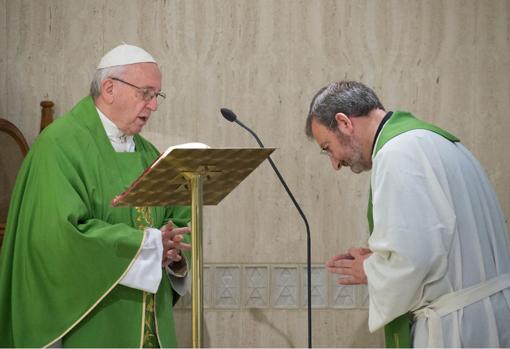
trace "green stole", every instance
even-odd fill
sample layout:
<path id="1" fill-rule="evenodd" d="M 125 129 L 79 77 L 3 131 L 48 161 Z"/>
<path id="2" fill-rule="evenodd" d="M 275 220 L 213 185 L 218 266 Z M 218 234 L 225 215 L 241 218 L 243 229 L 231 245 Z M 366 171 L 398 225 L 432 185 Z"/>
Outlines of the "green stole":
<path id="1" fill-rule="evenodd" d="M 417 129 L 425 129 L 436 133 L 453 142 L 458 142 L 459 139 L 446 131 L 438 127 L 418 119 L 409 112 L 395 111 L 383 127 L 377 139 L 372 156 L 374 158 L 380 149 L 391 139 L 405 132 Z M 392 321 L 384 327 L 386 347 L 391 348 L 408 347 L 412 347 L 411 336 L 411 331 L 412 317 L 410 313 L 405 313 Z M 372 199 L 372 190 L 370 190 L 367 214 L 370 235 L 373 231 L 374 227 Z"/>

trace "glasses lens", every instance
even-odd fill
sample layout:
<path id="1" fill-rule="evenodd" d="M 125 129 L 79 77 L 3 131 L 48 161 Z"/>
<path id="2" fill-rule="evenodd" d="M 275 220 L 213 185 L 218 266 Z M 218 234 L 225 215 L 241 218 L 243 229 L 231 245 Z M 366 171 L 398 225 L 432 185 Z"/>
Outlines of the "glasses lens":
<path id="1" fill-rule="evenodd" d="M 156 104 L 158 104 L 159 105 L 162 101 L 163 103 L 163 98 L 159 98 L 161 94 L 148 89 L 144 89 L 143 92 L 143 100 L 147 102 L 149 102 L 156 98 Z"/>
<path id="2" fill-rule="evenodd" d="M 142 92 L 144 101 L 148 102 L 152 100 L 154 98 L 155 94 L 153 91 L 147 89 L 143 89 L 141 90 Z"/>
<path id="3" fill-rule="evenodd" d="M 165 100 L 166 96 L 164 93 L 160 92 L 161 93 L 156 93 L 156 99 L 157 105 L 160 105 Z"/>
<path id="4" fill-rule="evenodd" d="M 156 101 L 157 105 L 161 104 L 164 100 L 166 96 L 165 95 L 164 93 L 158 93 L 152 90 L 148 89 L 144 89 L 143 92 L 143 97 L 144 101 L 149 102 L 153 99 L 156 98 Z"/>

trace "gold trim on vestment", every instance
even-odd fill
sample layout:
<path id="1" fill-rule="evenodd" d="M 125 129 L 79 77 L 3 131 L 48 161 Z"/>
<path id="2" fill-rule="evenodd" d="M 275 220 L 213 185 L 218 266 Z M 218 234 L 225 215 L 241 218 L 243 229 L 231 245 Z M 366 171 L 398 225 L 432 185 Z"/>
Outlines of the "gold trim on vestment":
<path id="1" fill-rule="evenodd" d="M 140 338 L 140 343 L 139 347 L 142 348 L 143 348 L 144 339 L 145 319 L 146 298 L 146 293 L 144 290 L 142 293 L 142 317 L 141 321 Z"/>
<path id="2" fill-rule="evenodd" d="M 156 295 L 155 293 L 153 298 L 154 304 L 154 318 L 156 337 L 158 342 L 161 349 L 163 346 L 161 345 L 161 341 L 160 339 L 158 327 L 157 315 L 156 304 L 157 306 L 156 299 Z M 163 278 L 165 276 L 164 274 Z"/>
<path id="3" fill-rule="evenodd" d="M 149 334 L 156 336 L 156 340 L 158 344 L 159 348 L 161 348 L 161 343 L 159 339 L 159 335 L 157 330 L 156 317 L 156 297 L 157 289 L 155 294 L 151 294 L 147 291 L 143 291 L 143 303 L 142 328 L 142 334 L 140 340 L 141 341 L 140 348 L 142 348 L 151 340 L 146 337 L 147 331 L 146 333 L 147 327 L 149 330 Z M 151 227 L 154 227 L 154 221 L 149 207 L 145 206 L 136 206 L 135 209 L 137 214 L 136 219 L 137 229 L 144 230 Z M 151 315 L 151 319 L 146 319 L 145 314 L 147 310 L 152 313 Z M 151 327 L 150 322 L 154 319 L 154 329 L 155 333 L 151 333 Z M 148 306 L 152 306 L 152 310 L 147 308 Z M 149 321 L 149 324 L 146 324 L 145 321 Z M 149 299 L 150 296 L 153 299 Z"/>
<path id="4" fill-rule="evenodd" d="M 137 228 L 142 230 L 149 227 L 154 227 L 154 225 L 151 213 L 149 208 L 145 206 L 141 207 L 135 207 L 136 211 L 139 215 L 137 215 L 136 220 L 137 224 L 138 224 Z M 142 223 L 142 218 L 146 221 L 146 225 Z"/>
<path id="5" fill-rule="evenodd" d="M 143 238 L 137 252 L 124 272 L 110 288 L 100 297 L 98 299 L 90 308 L 86 310 L 82 316 L 76 321 L 66 330 L 56 338 L 48 343 L 47 345 L 43 346 L 44 349 L 52 345 L 59 340 L 69 332 L 79 323 L 110 293 L 113 288 L 117 286 L 119 282 L 123 279 L 138 257 L 141 252 L 142 248 L 147 237 L 147 233 L 143 232 Z M 143 321 L 142 326 L 143 328 Z M 142 340 L 143 342 L 143 335 Z"/>

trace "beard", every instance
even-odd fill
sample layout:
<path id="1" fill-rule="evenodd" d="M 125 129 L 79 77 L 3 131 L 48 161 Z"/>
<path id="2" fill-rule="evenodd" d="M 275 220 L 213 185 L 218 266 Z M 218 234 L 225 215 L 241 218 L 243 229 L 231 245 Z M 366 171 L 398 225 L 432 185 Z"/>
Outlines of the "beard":
<path id="1" fill-rule="evenodd" d="M 350 155 L 349 159 L 344 161 L 342 165 L 350 167 L 351 171 L 356 174 L 366 171 L 371 169 L 371 163 L 365 160 L 363 156 L 362 148 L 360 143 L 357 139 L 340 134 L 338 134 L 338 138 L 341 143 L 349 149 Z"/>
<path id="2" fill-rule="evenodd" d="M 350 160 L 349 159 L 349 164 L 350 168 L 353 173 L 358 174 L 369 169 L 365 163 L 359 143 L 353 141 L 352 146 L 351 144 L 352 156 Z"/>
<path id="3" fill-rule="evenodd" d="M 353 162 L 350 166 L 351 171 L 356 174 L 358 174 L 364 171 L 370 170 L 367 167 L 362 164 L 358 162 Z"/>

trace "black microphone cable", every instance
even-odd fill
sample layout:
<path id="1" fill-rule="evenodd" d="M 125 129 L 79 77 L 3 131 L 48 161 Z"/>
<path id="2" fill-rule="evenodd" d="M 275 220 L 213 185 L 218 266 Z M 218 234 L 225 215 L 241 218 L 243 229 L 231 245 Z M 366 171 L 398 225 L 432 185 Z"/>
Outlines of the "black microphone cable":
<path id="1" fill-rule="evenodd" d="M 312 331 L 311 298 L 311 237 L 309 224 L 303 212 L 283 178 L 270 156 L 269 155 L 268 160 L 284 188 L 304 221 L 306 227 L 307 237 L 307 291 L 308 301 L 307 303 L 308 309 L 307 313 L 308 317 L 308 348 L 312 348 Z M 253 131 L 238 120 L 236 114 L 228 108 L 221 108 L 220 111 L 224 118 L 231 122 L 235 122 L 250 133 L 255 139 L 260 147 L 264 149 L 264 146 L 257 135 Z"/>

